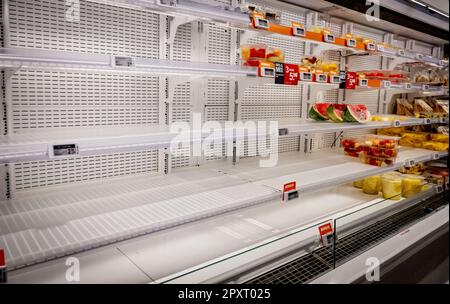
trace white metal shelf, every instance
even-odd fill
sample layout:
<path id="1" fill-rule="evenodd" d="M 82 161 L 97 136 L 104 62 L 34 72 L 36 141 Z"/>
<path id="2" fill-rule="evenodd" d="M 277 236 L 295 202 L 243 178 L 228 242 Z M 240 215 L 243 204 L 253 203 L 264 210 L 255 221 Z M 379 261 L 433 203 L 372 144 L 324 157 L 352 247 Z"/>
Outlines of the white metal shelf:
<path id="1" fill-rule="evenodd" d="M 76 187 L 60 186 L 53 189 L 29 191 L 10 201 L 0 202 L 1 209 L 0 226 L 2 233 L 0 237 L 0 246 L 7 249 L 8 266 L 12 268 L 84 250 L 193 221 L 265 202 L 279 200 L 283 183 L 296 180 L 300 192 L 312 191 L 335 185 L 339 185 L 348 181 L 396 169 L 410 161 L 424 161 L 433 159 L 437 156 L 433 151 L 418 149 L 406 149 L 400 152 L 396 164 L 388 167 L 376 167 L 360 163 L 357 159 L 344 156 L 341 151 L 324 151 L 310 155 L 290 154 L 282 159 L 277 167 L 261 169 L 255 159 L 243 160 L 240 166 L 218 166 L 213 170 L 207 166 L 201 169 L 188 168 L 166 176 L 157 175 L 138 178 L 125 178 L 106 183 L 96 182 L 91 185 L 80 185 Z M 448 155 L 442 152 L 437 157 Z"/>
<path id="2" fill-rule="evenodd" d="M 107 73 L 150 74 L 158 75 L 191 76 L 226 77 L 237 77 L 258 76 L 258 68 L 231 65 L 215 64 L 200 62 L 194 62 L 174 61 L 144 58 L 86 53 L 82 53 L 24 48 L 0 48 L 0 67 L 11 69 L 35 69 L 49 71 L 77 71 Z M 116 63 L 117 58 L 128 58 L 133 66 L 118 66 Z"/>
<path id="3" fill-rule="evenodd" d="M 10 163 L 28 161 L 46 160 L 52 158 L 51 151 L 54 145 L 76 144 L 78 148 L 78 156 L 98 155 L 108 153 L 116 153 L 128 151 L 137 151 L 166 148 L 170 147 L 177 134 L 171 132 L 171 127 L 166 125 L 144 125 L 129 127 L 117 126 L 86 128 L 74 128 L 47 130 L 38 129 L 9 135 L 0 136 L 0 163 Z M 398 120 L 391 122 L 370 122 L 365 124 L 353 123 L 342 123 L 318 122 L 310 120 L 296 119 L 279 120 L 278 130 L 283 130 L 284 135 L 295 135 L 328 133 L 355 130 L 365 130 L 397 126 L 404 126 L 421 125 L 437 123 L 445 123 L 445 119 L 432 118 L 428 119 L 409 118 L 405 120 Z M 242 140 L 247 138 L 262 137 L 269 135 L 269 131 L 262 134 L 245 133 L 243 127 L 237 126 L 230 129 L 222 123 L 223 128 L 222 132 L 210 135 L 208 130 L 203 130 L 192 129 L 192 137 L 177 142 L 184 143 L 194 143 L 199 142 L 208 137 L 209 140 L 226 140 L 237 139 Z"/>

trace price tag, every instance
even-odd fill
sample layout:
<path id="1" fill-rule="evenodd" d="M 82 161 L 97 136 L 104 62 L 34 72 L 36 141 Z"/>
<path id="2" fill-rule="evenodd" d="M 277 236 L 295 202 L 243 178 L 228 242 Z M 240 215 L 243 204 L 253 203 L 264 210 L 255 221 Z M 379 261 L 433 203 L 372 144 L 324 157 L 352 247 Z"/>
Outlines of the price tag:
<path id="1" fill-rule="evenodd" d="M 444 190 L 444 186 L 442 185 L 437 185 L 436 188 L 436 192 L 438 193 L 442 193 Z"/>
<path id="2" fill-rule="evenodd" d="M 449 61 L 448 63 L 448 60 L 440 60 L 439 63 L 439 65 L 444 66 L 448 65 Z"/>
<path id="3" fill-rule="evenodd" d="M 383 88 L 390 88 L 391 86 L 391 82 L 389 81 L 383 80 L 382 83 Z"/>
<path id="4" fill-rule="evenodd" d="M 419 60 L 422 60 L 423 58 L 423 54 L 417 53 L 416 52 L 415 58 Z"/>
<path id="5" fill-rule="evenodd" d="M 443 117 L 441 118 L 440 119 L 440 123 L 448 123 L 448 118 Z"/>
<path id="6" fill-rule="evenodd" d="M 114 65 L 117 67 L 134 67 L 135 65 L 134 60 L 132 57 L 120 56 L 115 56 L 114 59 Z"/>
<path id="7" fill-rule="evenodd" d="M 415 165 L 416 164 L 415 160 L 411 159 L 410 160 L 406 160 L 405 163 L 405 167 L 411 167 Z"/>
<path id="8" fill-rule="evenodd" d="M 397 53 L 399 56 L 405 56 L 405 50 L 401 49 L 399 49 Z"/>
<path id="9" fill-rule="evenodd" d="M 433 121 L 429 118 L 425 118 L 423 123 L 426 124 L 431 124 L 432 122 Z"/>
<path id="10" fill-rule="evenodd" d="M 259 76 L 262 77 L 275 78 L 275 66 L 273 63 L 267 62 L 261 62 L 259 66 Z"/>
<path id="11" fill-rule="evenodd" d="M 340 82 L 340 76 L 338 75 L 332 75 L 329 77 L 330 83 L 336 84 L 339 84 Z"/>
<path id="12" fill-rule="evenodd" d="M 346 46 L 351 47 L 356 47 L 357 42 L 356 41 L 355 39 L 346 39 Z"/>
<path id="13" fill-rule="evenodd" d="M 303 81 L 312 81 L 313 79 L 312 73 L 310 72 L 300 72 L 300 80 Z"/>
<path id="14" fill-rule="evenodd" d="M 368 85 L 368 79 L 361 79 L 360 78 L 359 83 L 358 85 L 362 87 L 367 87 Z"/>
<path id="15" fill-rule="evenodd" d="M 426 84 L 425 84 L 423 85 L 422 86 L 422 90 L 426 91 L 429 90 L 430 86 Z"/>
<path id="16" fill-rule="evenodd" d="M 325 34 L 324 36 L 324 40 L 325 42 L 334 43 L 335 41 L 335 36 L 332 34 Z"/>
<path id="17" fill-rule="evenodd" d="M 269 21 L 266 19 L 265 19 L 258 17 L 254 17 L 254 24 L 255 28 L 264 29 L 269 29 Z"/>
<path id="18" fill-rule="evenodd" d="M 284 64 L 284 84 L 287 85 L 297 85 L 300 77 L 299 72 L 299 66 L 295 64 Z"/>
<path id="19" fill-rule="evenodd" d="M 327 74 L 319 73 L 321 74 L 316 74 L 316 82 L 323 83 L 327 83 L 328 81 L 328 76 Z"/>
<path id="20" fill-rule="evenodd" d="M 410 90 L 408 89 L 412 89 L 412 84 L 410 83 L 404 83 L 404 88 Z"/>
<path id="21" fill-rule="evenodd" d="M 394 120 L 393 123 L 393 127 L 400 127 L 401 125 L 401 124 L 400 120 Z"/>
<path id="22" fill-rule="evenodd" d="M 371 51 L 375 51 L 376 49 L 376 44 L 372 43 L 368 43 L 365 45 L 366 49 L 366 50 Z"/>
<path id="23" fill-rule="evenodd" d="M 348 89 L 354 89 L 356 88 L 357 78 L 357 73 L 355 72 L 347 72 L 346 75 L 346 81 L 345 88 Z"/>
<path id="24" fill-rule="evenodd" d="M 292 181 L 294 182 L 290 182 L 283 185 L 283 201 L 285 201 L 293 199 L 298 198 L 298 192 L 297 188 L 296 181 Z"/>
<path id="25" fill-rule="evenodd" d="M 333 229 L 331 223 L 327 223 L 318 227 L 320 237 L 322 245 L 327 246 L 329 246 L 333 244 Z"/>
<path id="26" fill-rule="evenodd" d="M 291 23 L 292 31 L 293 35 L 295 36 L 304 37 L 306 34 L 306 32 L 302 25 L 303 24 L 293 22 Z"/>
<path id="27" fill-rule="evenodd" d="M 62 157 L 66 157 L 75 156 L 79 154 L 78 144 L 59 144 L 57 145 L 50 145 L 49 148 L 48 154 L 50 158 Z"/>
<path id="28" fill-rule="evenodd" d="M 439 153 L 433 153 L 432 156 L 432 160 L 436 160 L 440 159 L 440 157 Z"/>

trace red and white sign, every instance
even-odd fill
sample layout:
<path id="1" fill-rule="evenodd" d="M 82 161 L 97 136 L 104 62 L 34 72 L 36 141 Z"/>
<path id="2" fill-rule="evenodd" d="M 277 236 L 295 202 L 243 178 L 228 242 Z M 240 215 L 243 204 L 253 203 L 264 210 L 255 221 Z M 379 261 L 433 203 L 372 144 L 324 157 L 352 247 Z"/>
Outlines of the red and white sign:
<path id="1" fill-rule="evenodd" d="M 333 232 L 333 231 L 332 227 L 330 223 L 329 223 L 319 226 L 319 231 L 321 238 L 324 235 L 326 235 Z"/>
<path id="2" fill-rule="evenodd" d="M 300 77 L 299 74 L 299 66 L 295 64 L 284 64 L 284 84 L 287 85 L 297 85 Z"/>
<path id="3" fill-rule="evenodd" d="M 355 72 L 347 72 L 346 77 L 346 89 L 354 89 L 356 88 L 357 80 L 357 73 Z"/>
<path id="4" fill-rule="evenodd" d="M 5 259 L 4 249 L 0 248 L 0 269 L 5 267 L 6 266 Z"/>
<path id="5" fill-rule="evenodd" d="M 289 182 L 291 183 L 284 184 L 283 189 L 283 193 L 284 193 L 296 190 L 297 186 L 296 188 L 296 181 L 292 181 L 294 182 Z"/>

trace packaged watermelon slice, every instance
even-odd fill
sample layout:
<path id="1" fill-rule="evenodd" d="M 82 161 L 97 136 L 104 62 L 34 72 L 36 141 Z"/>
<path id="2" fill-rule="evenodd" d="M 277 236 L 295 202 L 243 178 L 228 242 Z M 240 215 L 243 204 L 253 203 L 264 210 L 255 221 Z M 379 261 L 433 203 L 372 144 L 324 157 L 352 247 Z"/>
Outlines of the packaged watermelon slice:
<path id="1" fill-rule="evenodd" d="M 328 120 L 327 112 L 327 108 L 328 108 L 330 104 L 328 103 L 317 103 L 313 105 L 312 105 L 309 112 L 309 117 L 317 121 L 323 121 Z"/>
<path id="2" fill-rule="evenodd" d="M 347 122 L 351 122 L 366 123 L 370 121 L 370 113 L 365 105 L 359 104 L 361 105 L 347 105 L 343 112 L 343 119 Z"/>

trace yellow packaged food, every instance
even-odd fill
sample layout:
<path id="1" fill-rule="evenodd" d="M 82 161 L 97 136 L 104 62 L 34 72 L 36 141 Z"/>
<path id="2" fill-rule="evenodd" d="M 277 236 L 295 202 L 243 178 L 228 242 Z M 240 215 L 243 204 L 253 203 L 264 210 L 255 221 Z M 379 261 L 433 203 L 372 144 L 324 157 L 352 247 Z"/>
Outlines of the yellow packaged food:
<path id="1" fill-rule="evenodd" d="M 426 141 L 422 143 L 422 148 L 437 151 L 444 151 L 448 150 L 448 146 L 449 146 L 448 142 L 446 143 L 431 141 Z"/>
<path id="2" fill-rule="evenodd" d="M 401 134 L 403 135 L 399 141 L 399 144 L 403 146 L 407 146 L 419 148 L 422 147 L 422 143 L 429 140 L 429 135 L 428 133 L 410 132 L 405 132 Z"/>
<path id="3" fill-rule="evenodd" d="M 410 175 L 404 175 L 402 181 L 402 196 L 406 198 L 417 195 L 421 192 L 424 185 L 424 178 L 420 176 Z"/>
<path id="4" fill-rule="evenodd" d="M 388 128 L 378 129 L 378 130 L 377 134 L 381 135 L 396 136 L 401 136 L 401 134 L 405 132 L 405 128 L 403 127 L 390 127 L 392 128 Z"/>
<path id="5" fill-rule="evenodd" d="M 381 177 L 382 187 L 383 198 L 388 199 L 394 200 L 398 200 L 401 198 L 402 190 L 402 179 L 398 174 L 388 173 L 387 174 L 383 174 Z"/>
<path id="6" fill-rule="evenodd" d="M 360 180 L 353 181 L 353 185 L 355 188 L 359 188 L 359 189 L 363 188 L 363 182 L 364 180 L 362 179 Z"/>
<path id="7" fill-rule="evenodd" d="M 445 134 L 431 134 L 431 140 L 437 142 L 448 143 L 449 141 L 449 135 Z"/>
<path id="8" fill-rule="evenodd" d="M 378 176 L 373 176 L 365 178 L 363 181 L 363 183 L 362 188 L 364 193 L 369 194 L 374 194 L 374 195 L 379 193 L 381 189 L 381 180 L 380 176 L 376 175 Z"/>

